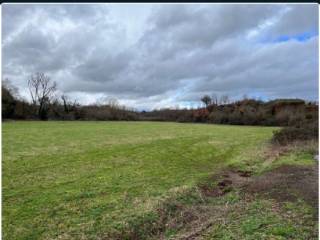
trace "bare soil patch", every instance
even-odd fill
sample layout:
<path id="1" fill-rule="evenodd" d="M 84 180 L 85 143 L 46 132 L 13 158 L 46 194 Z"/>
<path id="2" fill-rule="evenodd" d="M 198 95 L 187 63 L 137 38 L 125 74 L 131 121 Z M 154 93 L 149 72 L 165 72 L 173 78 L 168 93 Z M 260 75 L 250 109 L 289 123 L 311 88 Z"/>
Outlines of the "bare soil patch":
<path id="1" fill-rule="evenodd" d="M 255 177 L 250 180 L 249 184 L 243 186 L 243 190 L 248 193 L 256 193 L 270 196 L 270 197 L 281 202 L 290 201 L 296 201 L 299 197 L 303 199 L 311 205 L 316 207 L 318 202 L 318 170 L 316 165 L 311 167 L 286 165 L 277 168 L 266 173 L 260 176 Z"/>
<path id="2" fill-rule="evenodd" d="M 202 193 L 203 194 L 207 197 L 216 197 L 221 196 L 231 191 L 232 189 L 241 187 L 248 183 L 250 180 L 251 172 L 247 171 L 233 170 L 225 170 L 213 176 L 212 176 L 210 180 L 217 183 L 212 185 L 207 184 L 201 185 L 199 187 Z"/>
<path id="3" fill-rule="evenodd" d="M 225 170 L 218 174 L 211 177 L 211 180 L 218 183 L 211 185 L 207 184 L 199 186 L 201 191 L 206 197 L 219 197 L 236 188 L 245 193 L 266 195 L 280 202 L 290 201 L 294 201 L 300 198 L 304 200 L 313 206 L 317 206 L 318 200 L 318 173 L 317 166 L 302 166 L 284 165 L 268 172 L 260 176 L 252 176 L 251 172 L 247 171 L 231 170 Z"/>

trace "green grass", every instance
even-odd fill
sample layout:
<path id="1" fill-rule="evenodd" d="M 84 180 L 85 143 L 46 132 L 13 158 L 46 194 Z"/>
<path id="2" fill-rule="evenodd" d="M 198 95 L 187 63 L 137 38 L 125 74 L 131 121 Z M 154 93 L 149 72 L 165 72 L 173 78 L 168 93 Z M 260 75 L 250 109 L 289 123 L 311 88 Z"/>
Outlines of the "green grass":
<path id="1" fill-rule="evenodd" d="M 318 239 L 318 225 L 313 216 L 314 209 L 313 209 L 302 201 L 299 201 L 295 203 L 288 203 L 281 207 L 275 202 L 271 200 L 257 198 L 256 200 L 250 201 L 241 200 L 235 203 L 235 204 L 228 207 L 232 209 L 219 224 L 215 224 L 203 235 L 203 239 L 209 240 L 218 239 L 228 240 L 235 239 L 257 240 L 260 239 L 275 239 L 279 240 L 292 239 Z"/>
<path id="2" fill-rule="evenodd" d="M 249 159 L 257 148 L 264 146 L 271 137 L 275 128 L 267 127 L 230 126 L 216 125 L 143 122 L 7 122 L 2 125 L 2 134 L 3 158 L 2 162 L 3 216 L 3 239 L 96 239 L 111 231 L 122 228 L 131 217 L 144 215 L 151 211 L 160 200 L 165 198 L 176 189 L 191 187 L 225 165 L 238 163 L 245 159 Z"/>

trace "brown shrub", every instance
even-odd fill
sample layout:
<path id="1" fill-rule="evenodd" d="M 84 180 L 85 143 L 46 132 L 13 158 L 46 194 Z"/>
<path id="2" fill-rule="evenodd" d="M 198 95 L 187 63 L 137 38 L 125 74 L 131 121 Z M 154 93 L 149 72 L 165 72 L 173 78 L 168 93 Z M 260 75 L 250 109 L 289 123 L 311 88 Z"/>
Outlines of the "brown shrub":
<path id="1" fill-rule="evenodd" d="M 312 140 L 318 140 L 318 135 L 319 131 L 318 127 L 318 123 L 319 122 L 315 121 L 314 122 L 302 124 L 296 125 L 298 126 L 293 126 L 285 127 L 278 131 L 274 132 L 273 139 L 272 137 L 272 142 L 277 144 L 284 145 L 297 141 Z"/>

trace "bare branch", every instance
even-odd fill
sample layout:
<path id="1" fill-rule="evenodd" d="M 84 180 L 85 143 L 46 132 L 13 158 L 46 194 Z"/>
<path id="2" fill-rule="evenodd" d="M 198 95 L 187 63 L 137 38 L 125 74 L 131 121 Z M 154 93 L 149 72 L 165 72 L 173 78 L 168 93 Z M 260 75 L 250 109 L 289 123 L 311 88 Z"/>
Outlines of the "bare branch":
<path id="1" fill-rule="evenodd" d="M 34 105 L 39 107 L 38 112 L 40 118 L 40 113 L 44 113 L 43 112 L 50 102 L 53 94 L 56 90 L 56 82 L 52 82 L 50 78 L 43 73 L 38 72 L 28 78 L 28 85 L 30 94 Z"/>

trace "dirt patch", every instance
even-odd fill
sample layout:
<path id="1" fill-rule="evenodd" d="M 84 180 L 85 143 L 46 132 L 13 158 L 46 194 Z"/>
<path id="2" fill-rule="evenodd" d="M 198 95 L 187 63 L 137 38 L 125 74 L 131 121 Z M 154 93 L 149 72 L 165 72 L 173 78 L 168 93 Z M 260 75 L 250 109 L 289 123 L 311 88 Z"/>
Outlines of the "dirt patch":
<path id="1" fill-rule="evenodd" d="M 225 170 L 216 175 L 212 176 L 210 180 L 217 184 L 206 184 L 199 186 L 202 193 L 207 197 L 219 197 L 229 192 L 233 189 L 239 189 L 245 193 L 266 195 L 280 202 L 291 201 L 295 201 L 300 198 L 304 200 L 313 206 L 317 206 L 318 202 L 318 171 L 317 166 L 301 166 L 285 165 L 270 171 L 260 176 L 252 176 L 252 173 L 248 171 L 230 170 Z"/>
<path id="2" fill-rule="evenodd" d="M 231 206 L 227 205 L 223 205 L 215 206 L 203 204 L 198 206 L 197 208 L 192 207 L 187 211 L 191 211 L 193 216 L 197 216 L 190 221 L 183 221 L 179 223 L 175 221 L 175 226 L 170 223 L 165 226 L 175 227 L 175 229 L 179 229 L 179 233 L 175 237 L 169 239 L 181 240 L 194 240 L 199 238 L 199 236 L 201 240 L 201 234 L 213 225 L 215 224 L 219 224 L 230 212 L 235 210 Z M 152 239 L 168 239 L 164 234 L 161 234 Z M 180 223 L 180 227 L 176 228 L 178 227 Z"/>
<path id="3" fill-rule="evenodd" d="M 260 194 L 267 195 L 281 202 L 290 201 L 294 201 L 301 198 L 313 206 L 317 206 L 318 202 L 318 171 L 317 166 L 308 167 L 302 166 L 292 166 L 286 165 L 275 169 L 268 172 L 263 175 L 252 178 L 249 183 L 245 186 L 243 186 L 243 190 L 248 193 L 256 193 Z"/>
<path id="4" fill-rule="evenodd" d="M 251 177 L 251 174 L 253 174 L 249 171 L 244 171 L 240 170 L 236 172 L 240 175 L 238 176 L 245 177 Z"/>
<path id="5" fill-rule="evenodd" d="M 229 192 L 234 188 L 238 188 L 244 185 L 250 181 L 251 172 L 247 171 L 243 171 L 237 170 L 239 171 L 231 170 L 224 170 L 224 171 L 211 177 L 210 181 L 215 182 L 217 183 L 212 185 L 208 184 L 200 185 L 199 187 L 201 191 L 205 196 L 210 197 L 216 197 L 221 196 Z"/>
<path id="6" fill-rule="evenodd" d="M 211 187 L 204 185 L 205 186 L 200 186 L 201 192 L 203 194 L 207 197 L 216 197 L 221 196 L 228 192 L 229 190 L 230 192 L 230 190 L 226 188 L 228 190 L 224 190 L 224 187 Z"/>

